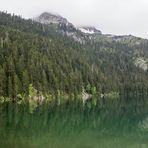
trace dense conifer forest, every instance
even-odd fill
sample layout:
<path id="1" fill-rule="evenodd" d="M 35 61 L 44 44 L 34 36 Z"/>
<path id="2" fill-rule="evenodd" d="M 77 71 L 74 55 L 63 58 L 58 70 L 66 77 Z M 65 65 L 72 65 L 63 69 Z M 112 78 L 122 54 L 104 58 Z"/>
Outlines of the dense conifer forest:
<path id="1" fill-rule="evenodd" d="M 65 35 L 59 34 L 54 25 L 44 25 L 31 20 L 26 20 L 18 16 L 9 14 L 5 12 L 0 12 L 0 96 L 14 98 L 19 94 L 29 94 L 29 89 L 30 83 L 38 91 L 44 94 L 57 94 L 58 92 L 66 94 L 72 94 L 76 95 L 81 94 L 83 88 L 90 93 L 94 91 L 100 94 L 104 94 L 113 92 L 117 92 L 121 94 L 127 94 L 131 93 L 138 94 L 148 94 L 148 70 L 144 70 L 134 64 L 137 58 L 141 58 L 148 59 L 148 41 L 143 39 L 135 38 L 132 40 L 126 40 L 119 42 L 112 40 L 108 40 L 102 36 L 97 38 L 94 42 L 90 39 L 86 40 L 85 44 L 82 44 Z M 140 41 L 139 45 L 134 43 Z"/>

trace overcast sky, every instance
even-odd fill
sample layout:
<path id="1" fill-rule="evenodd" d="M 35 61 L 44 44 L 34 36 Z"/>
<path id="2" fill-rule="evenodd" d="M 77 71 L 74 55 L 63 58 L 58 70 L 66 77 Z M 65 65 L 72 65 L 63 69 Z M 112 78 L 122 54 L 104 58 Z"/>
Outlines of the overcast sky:
<path id="1" fill-rule="evenodd" d="M 75 25 L 89 25 L 94 26 L 101 30 L 103 33 L 118 34 L 118 35 L 129 34 L 136 35 L 136 36 L 148 38 L 148 0 L 0 0 L 0 9 L 1 11 L 6 10 L 11 13 L 13 13 L 21 15 L 26 18 L 34 17 L 45 11 L 51 12 L 53 13 L 57 13 L 66 18 Z"/>

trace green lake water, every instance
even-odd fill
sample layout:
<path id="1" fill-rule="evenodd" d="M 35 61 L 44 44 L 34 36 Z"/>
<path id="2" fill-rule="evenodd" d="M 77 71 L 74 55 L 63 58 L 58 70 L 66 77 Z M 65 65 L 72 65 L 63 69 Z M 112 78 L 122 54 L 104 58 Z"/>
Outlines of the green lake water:
<path id="1" fill-rule="evenodd" d="M 121 98 L 117 100 L 108 100 L 103 99 L 98 101 L 97 105 L 93 106 L 90 102 L 84 105 L 79 102 L 68 102 L 59 106 L 51 104 L 50 105 L 44 104 L 39 106 L 31 113 L 30 113 L 28 104 L 22 105 L 18 105 L 11 103 L 5 103 L 0 105 L 0 148 L 148 148 L 148 100 L 147 102 L 148 97 L 133 97 L 129 98 Z"/>

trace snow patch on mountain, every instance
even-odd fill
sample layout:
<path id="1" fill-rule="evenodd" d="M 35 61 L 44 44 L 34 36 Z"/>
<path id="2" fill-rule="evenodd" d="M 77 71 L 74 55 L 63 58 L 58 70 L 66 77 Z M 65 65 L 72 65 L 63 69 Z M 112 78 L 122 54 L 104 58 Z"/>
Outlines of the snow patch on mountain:
<path id="1" fill-rule="evenodd" d="M 100 30 L 99 30 L 94 27 L 78 27 L 78 31 L 79 29 L 82 33 L 89 34 L 102 34 Z"/>
<path id="2" fill-rule="evenodd" d="M 80 31 L 87 34 L 94 34 L 95 32 L 91 30 L 92 31 L 87 30 L 83 28 L 79 28 Z"/>

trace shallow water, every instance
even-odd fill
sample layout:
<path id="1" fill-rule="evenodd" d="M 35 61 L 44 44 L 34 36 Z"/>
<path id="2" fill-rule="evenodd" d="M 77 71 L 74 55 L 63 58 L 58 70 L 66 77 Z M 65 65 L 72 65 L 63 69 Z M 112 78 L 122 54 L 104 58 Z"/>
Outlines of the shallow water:
<path id="1" fill-rule="evenodd" d="M 97 106 L 91 106 L 89 103 L 84 106 L 80 103 L 75 103 L 73 102 L 65 104 L 59 106 L 55 105 L 50 105 L 44 104 L 36 108 L 32 114 L 29 111 L 28 105 L 18 105 L 10 103 L 0 104 L 0 148 L 66 148 L 147 148 L 148 146 L 148 107 L 147 98 L 137 98 L 127 99 L 123 99 L 117 100 L 100 100 Z"/>

